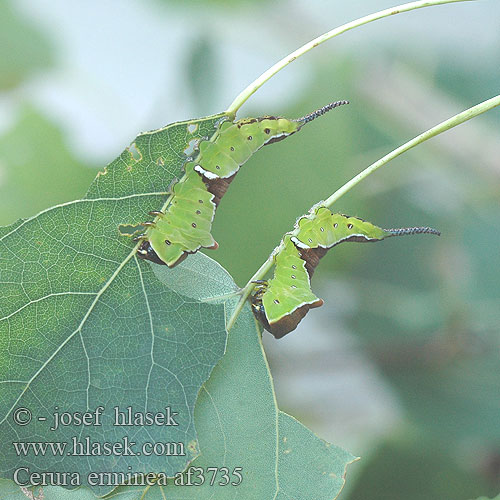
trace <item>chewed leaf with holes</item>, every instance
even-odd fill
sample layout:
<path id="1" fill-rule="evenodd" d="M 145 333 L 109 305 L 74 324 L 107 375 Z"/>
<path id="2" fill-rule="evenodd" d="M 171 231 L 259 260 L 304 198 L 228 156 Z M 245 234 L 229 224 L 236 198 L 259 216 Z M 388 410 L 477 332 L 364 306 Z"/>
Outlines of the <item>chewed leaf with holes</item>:
<path id="1" fill-rule="evenodd" d="M 128 148 L 95 179 L 84 199 L 57 206 L 0 230 L 0 476 L 11 478 L 14 470 L 22 466 L 32 471 L 77 471 L 84 485 L 89 471 L 160 471 L 171 474 L 183 469 L 196 452 L 193 410 L 198 391 L 224 352 L 226 339 L 224 302 L 190 297 L 163 284 L 155 275 L 150 264 L 137 259 L 135 242 L 120 233 L 119 228 L 141 219 L 146 207 L 160 206 L 166 201 L 168 188 L 174 178 L 179 178 L 193 142 L 212 135 L 223 114 L 195 121 L 176 123 L 159 130 L 138 135 L 132 148 Z M 74 436 L 83 442 L 93 443 L 134 441 L 132 448 L 137 453 L 145 442 L 181 443 L 169 456 L 124 455 L 116 456 L 98 452 L 85 456 L 71 455 Z M 114 406 L 123 411 L 169 414 L 171 418 L 165 426 L 114 426 Z M 98 406 L 105 406 L 99 426 L 62 426 L 51 432 L 54 412 L 94 412 Z M 23 458 L 17 454 L 13 442 L 67 442 L 63 455 L 50 451 L 37 455 L 30 449 Z M 223 269 L 211 267 L 206 273 L 212 277 L 213 295 L 229 295 L 237 288 Z M 13 418 L 18 407 L 32 411 L 32 419 L 28 426 L 15 425 Z M 203 280 L 203 269 L 199 267 L 190 282 Z M 101 495 L 112 488 L 104 486 L 96 489 Z M 190 268 L 183 273 L 189 283 Z"/>

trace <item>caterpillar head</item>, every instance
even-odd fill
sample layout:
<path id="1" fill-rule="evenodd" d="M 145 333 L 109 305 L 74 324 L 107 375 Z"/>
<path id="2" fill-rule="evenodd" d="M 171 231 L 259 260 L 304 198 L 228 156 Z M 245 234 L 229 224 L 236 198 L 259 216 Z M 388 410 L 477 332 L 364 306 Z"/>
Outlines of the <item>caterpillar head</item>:
<path id="1" fill-rule="evenodd" d="M 329 104 L 319 109 L 300 118 L 291 120 L 284 118 L 272 116 L 268 116 L 252 119 L 243 119 L 238 122 L 238 126 L 242 132 L 248 130 L 255 138 L 258 133 L 261 137 L 263 145 L 272 144 L 282 140 L 300 130 L 306 124 L 323 115 L 329 111 L 338 107 L 350 103 L 346 100 L 340 100 Z"/>
<path id="2" fill-rule="evenodd" d="M 321 258 L 333 247 L 342 242 L 373 242 L 382 240 L 388 237 L 417 234 L 429 234 L 440 235 L 439 231 L 428 227 L 417 227 L 394 229 L 383 229 L 359 218 L 331 212 L 327 207 L 317 206 L 307 215 L 300 218 L 296 223 L 294 233 L 287 233 L 273 254 L 275 266 L 274 277 L 266 282 L 258 282 L 251 300 L 253 312 L 264 328 L 277 338 L 281 338 L 296 328 L 298 324 L 311 308 L 321 307 L 323 300 L 318 298 L 312 293 L 310 279 Z"/>

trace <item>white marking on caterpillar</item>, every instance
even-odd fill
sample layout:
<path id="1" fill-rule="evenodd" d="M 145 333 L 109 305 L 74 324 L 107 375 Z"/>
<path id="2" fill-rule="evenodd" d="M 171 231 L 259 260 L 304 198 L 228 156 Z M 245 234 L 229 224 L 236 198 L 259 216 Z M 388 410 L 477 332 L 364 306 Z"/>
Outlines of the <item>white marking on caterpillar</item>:
<path id="1" fill-rule="evenodd" d="M 276 135 L 269 139 L 268 141 L 264 142 L 263 146 L 268 144 L 268 143 L 272 141 L 274 142 L 281 137 L 287 136 L 291 134 L 287 133 L 285 133 L 285 132 L 278 135 Z"/>
<path id="2" fill-rule="evenodd" d="M 304 249 L 307 249 L 312 248 L 299 240 L 294 236 L 293 237 L 292 235 L 291 240 L 297 247 Z"/>
<path id="3" fill-rule="evenodd" d="M 195 165 L 194 170 L 199 173 L 203 176 L 210 180 L 212 180 L 220 178 L 219 176 L 202 168 L 201 165 Z"/>
<path id="4" fill-rule="evenodd" d="M 333 245 L 329 246 L 324 245 L 320 243 L 317 244 L 317 246 L 323 248 L 328 249 L 332 248 L 345 241 L 347 241 L 354 237 L 364 238 L 367 241 L 380 241 L 376 238 L 372 238 L 364 234 L 362 234 L 352 233 L 347 236 L 336 241 Z"/>

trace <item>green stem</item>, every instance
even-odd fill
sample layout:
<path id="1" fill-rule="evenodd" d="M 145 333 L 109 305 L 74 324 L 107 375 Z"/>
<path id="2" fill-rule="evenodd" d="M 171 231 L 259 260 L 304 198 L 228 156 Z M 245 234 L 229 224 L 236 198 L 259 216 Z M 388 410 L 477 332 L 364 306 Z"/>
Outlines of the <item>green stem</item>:
<path id="1" fill-rule="evenodd" d="M 358 174 L 327 198 L 322 205 L 329 207 L 333 205 L 339 198 L 372 173 L 396 157 L 431 138 L 459 125 L 491 109 L 500 105 L 500 94 L 466 110 L 444 121 L 402 145 L 386 155 L 368 167 Z"/>
<path id="2" fill-rule="evenodd" d="M 250 279 L 243 289 L 241 291 L 241 296 L 236 306 L 231 315 L 226 327 L 227 331 L 231 329 L 235 322 L 239 314 L 243 308 L 247 299 L 255 286 L 253 282 L 264 277 L 271 268 L 273 264 L 273 252 L 269 257 Z"/>
<path id="3" fill-rule="evenodd" d="M 320 205 L 330 207 L 337 200 L 369 175 L 396 157 L 431 138 L 459 125 L 475 117 L 500 105 L 500 94 L 464 111 L 441 123 L 414 138 L 386 155 L 382 158 L 365 169 L 354 177 L 335 192 Z M 264 278 L 268 271 L 272 268 L 273 262 L 273 253 L 269 257 L 252 277 L 241 291 L 241 297 L 231 316 L 227 326 L 228 330 L 232 327 L 238 315 L 241 311 L 247 299 L 254 288 L 254 284 L 252 282 Z"/>
<path id="4" fill-rule="evenodd" d="M 354 28 L 364 25 L 376 20 L 398 14 L 426 7 L 435 6 L 444 4 L 475 0 L 418 0 L 374 13 L 350 22 L 321 35 L 296 50 L 275 64 L 261 75 L 238 95 L 227 109 L 226 113 L 231 116 L 235 116 L 240 107 L 266 82 L 277 73 L 299 57 L 326 41 Z"/>

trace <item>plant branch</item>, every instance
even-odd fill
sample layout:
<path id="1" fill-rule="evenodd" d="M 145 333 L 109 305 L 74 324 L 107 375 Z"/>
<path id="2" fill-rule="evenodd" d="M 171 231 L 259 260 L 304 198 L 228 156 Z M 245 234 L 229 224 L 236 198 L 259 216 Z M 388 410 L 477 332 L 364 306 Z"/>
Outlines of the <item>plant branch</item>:
<path id="1" fill-rule="evenodd" d="M 431 138 L 436 136 L 473 118 L 500 105 L 500 94 L 466 110 L 441 123 L 421 134 L 397 148 L 358 174 L 331 195 L 328 199 L 321 203 L 322 206 L 331 207 L 337 200 L 369 175 L 396 157 Z M 230 330 L 249 296 L 254 288 L 253 282 L 264 278 L 267 272 L 272 268 L 273 262 L 273 252 L 259 269 L 252 277 L 241 291 L 241 297 L 228 322 L 227 329 Z"/>
<path id="2" fill-rule="evenodd" d="M 329 208 L 342 196 L 364 179 L 379 168 L 383 166 L 396 157 L 431 138 L 436 136 L 500 105 L 500 94 L 466 110 L 444 121 L 407 142 L 386 155 L 368 167 L 358 174 L 336 191 L 321 204 Z"/>
<path id="3" fill-rule="evenodd" d="M 226 327 L 227 331 L 231 329 L 244 306 L 247 299 L 255 286 L 253 282 L 264 277 L 271 268 L 273 264 L 273 252 L 263 264 L 250 279 L 243 289 L 241 291 L 241 296 L 235 308 L 232 312 L 229 320 Z"/>
<path id="4" fill-rule="evenodd" d="M 234 117 L 239 109 L 249 98 L 253 94 L 266 82 L 281 70 L 301 56 L 330 39 L 352 29 L 386 17 L 426 7 L 473 0 L 419 0 L 380 11 L 363 17 L 345 24 L 339 27 L 325 33 L 312 40 L 290 54 L 275 64 L 244 89 L 234 100 L 225 112 L 229 115 Z"/>

